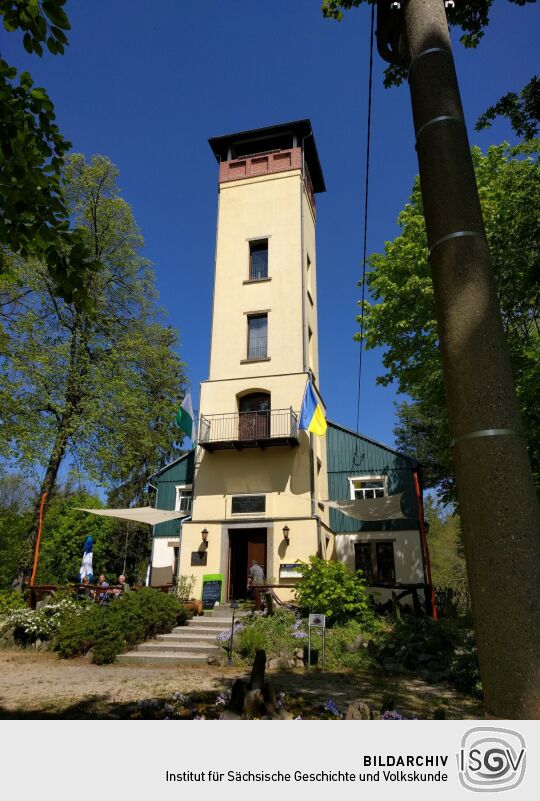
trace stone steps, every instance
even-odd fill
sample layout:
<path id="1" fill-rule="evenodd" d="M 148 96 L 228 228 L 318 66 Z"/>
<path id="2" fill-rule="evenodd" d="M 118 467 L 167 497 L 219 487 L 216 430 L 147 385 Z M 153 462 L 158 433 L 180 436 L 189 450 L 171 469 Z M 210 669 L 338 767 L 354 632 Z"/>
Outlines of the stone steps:
<path id="1" fill-rule="evenodd" d="M 118 656 L 117 661 L 124 664 L 205 664 L 210 657 L 218 657 L 224 653 L 223 648 L 217 644 L 216 639 L 217 635 L 230 630 L 232 623 L 232 610 L 226 606 L 220 606 L 219 609 L 205 615 L 192 618 L 185 626 L 177 626 L 170 633 L 157 635 L 152 639 L 138 645 L 133 650 Z M 235 621 L 240 620 L 251 613 L 245 611 L 235 610 Z"/>

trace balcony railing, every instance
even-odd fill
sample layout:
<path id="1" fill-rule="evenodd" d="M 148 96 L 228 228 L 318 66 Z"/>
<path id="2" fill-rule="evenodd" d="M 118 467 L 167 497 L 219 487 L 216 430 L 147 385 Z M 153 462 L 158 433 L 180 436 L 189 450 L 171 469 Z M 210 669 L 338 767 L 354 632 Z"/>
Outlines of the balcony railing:
<path id="1" fill-rule="evenodd" d="M 291 408 L 265 411 L 253 411 L 215 415 L 201 415 L 199 423 L 199 445 L 210 451 L 220 449 L 236 449 L 298 444 L 298 416 Z"/>

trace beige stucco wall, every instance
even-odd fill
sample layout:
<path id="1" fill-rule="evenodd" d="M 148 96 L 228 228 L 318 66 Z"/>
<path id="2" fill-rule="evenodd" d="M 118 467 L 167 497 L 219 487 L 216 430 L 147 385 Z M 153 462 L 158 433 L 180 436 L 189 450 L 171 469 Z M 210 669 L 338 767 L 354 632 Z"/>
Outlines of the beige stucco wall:
<path id="1" fill-rule="evenodd" d="M 211 354 L 209 380 L 303 371 L 301 240 L 301 173 L 294 171 L 220 184 Z M 268 312 L 268 361 L 242 364 L 247 354 L 247 313 Z M 249 280 L 249 241 L 268 238 L 268 281 L 243 283 Z"/>
<path id="2" fill-rule="evenodd" d="M 291 410 L 299 414 L 310 368 L 318 382 L 315 223 L 299 170 L 220 184 L 211 352 L 209 379 L 201 384 L 199 414 L 212 420 L 211 415 L 236 414 L 240 396 L 260 390 L 271 394 L 271 410 Z M 229 529 L 267 528 L 267 576 L 279 579 L 279 564 L 304 560 L 319 551 L 318 515 L 328 526 L 328 510 L 317 502 L 327 496 L 326 439 L 300 432 L 298 446 L 284 445 L 208 452 L 199 446 L 196 456 L 192 521 L 183 524 L 180 574 L 196 576 L 195 594 L 200 596 L 202 575 L 222 572 L 228 582 Z M 247 362 L 247 314 L 259 312 L 268 313 L 268 360 Z M 249 241 L 268 238 L 268 281 L 249 282 Z M 260 515 L 232 515 L 232 495 L 259 494 L 266 496 L 266 510 Z M 191 567 L 191 553 L 203 548 L 201 530 L 208 529 L 207 565 Z M 291 531 L 288 545 L 284 540 L 282 530 L 286 523 Z M 290 599 L 292 591 L 286 587 L 277 594 Z M 308 326 L 312 333 L 311 346 L 308 342 Z M 310 258 L 309 281 L 306 256 Z M 293 586 L 294 578 L 285 583 Z"/>
<path id="3" fill-rule="evenodd" d="M 289 543 L 285 541 L 282 533 L 283 523 L 275 521 L 253 520 L 207 523 L 203 526 L 199 523 L 190 522 L 183 524 L 180 570 L 181 575 L 195 576 L 194 597 L 201 598 L 202 588 L 202 575 L 220 573 L 224 576 L 225 589 L 227 588 L 229 565 L 229 530 L 240 531 L 250 528 L 267 528 L 267 554 L 266 577 L 279 580 L 280 563 L 293 563 L 297 561 L 307 561 L 310 555 L 317 553 L 318 547 L 318 538 L 317 523 L 314 518 L 289 521 Z M 205 526 L 208 531 L 207 566 L 191 566 L 191 552 L 203 548 L 201 531 Z M 294 579 L 287 579 L 276 592 L 282 600 L 289 600 L 293 597 Z"/>

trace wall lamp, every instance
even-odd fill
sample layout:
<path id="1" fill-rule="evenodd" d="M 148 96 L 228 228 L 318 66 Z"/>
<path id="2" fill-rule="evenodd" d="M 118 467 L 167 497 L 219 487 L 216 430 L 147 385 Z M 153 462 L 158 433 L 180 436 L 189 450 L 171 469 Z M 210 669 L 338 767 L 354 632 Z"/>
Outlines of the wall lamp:
<path id="1" fill-rule="evenodd" d="M 284 539 L 287 542 L 289 542 L 289 536 L 290 530 L 287 524 L 286 523 L 282 530 Z"/>
<path id="2" fill-rule="evenodd" d="M 205 526 L 201 533 L 202 537 L 202 541 L 206 544 L 208 543 L 208 531 Z"/>

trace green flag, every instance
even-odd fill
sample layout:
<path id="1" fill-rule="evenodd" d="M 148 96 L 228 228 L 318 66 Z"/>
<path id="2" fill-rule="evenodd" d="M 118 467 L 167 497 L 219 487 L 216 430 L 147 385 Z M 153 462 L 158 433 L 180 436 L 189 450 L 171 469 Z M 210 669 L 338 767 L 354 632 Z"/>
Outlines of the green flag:
<path id="1" fill-rule="evenodd" d="M 179 409 L 176 416 L 176 422 L 180 429 L 181 428 L 185 435 L 193 439 L 193 433 L 194 415 L 191 394 L 188 392 L 185 396 Z"/>

